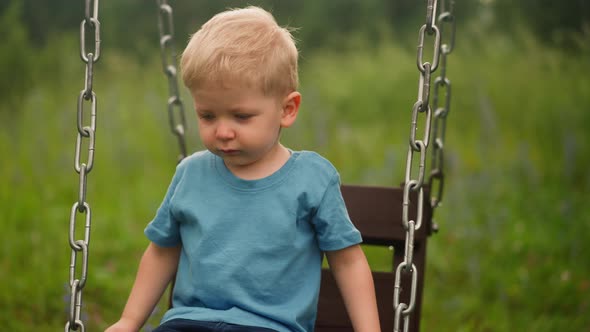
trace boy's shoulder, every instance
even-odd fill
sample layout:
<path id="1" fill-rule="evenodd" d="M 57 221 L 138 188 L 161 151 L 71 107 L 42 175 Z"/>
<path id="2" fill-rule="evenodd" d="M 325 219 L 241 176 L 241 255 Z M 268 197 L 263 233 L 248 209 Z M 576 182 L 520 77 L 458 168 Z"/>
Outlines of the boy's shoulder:
<path id="1" fill-rule="evenodd" d="M 210 151 L 206 150 L 201 150 L 203 151 L 198 151 L 186 157 L 179 162 L 176 167 L 176 174 L 181 176 L 190 170 L 194 170 L 196 168 L 200 168 L 204 165 L 211 161 L 213 155 Z"/>
<path id="2" fill-rule="evenodd" d="M 318 153 L 314 151 L 306 150 L 300 150 L 298 151 L 292 151 L 293 155 L 298 155 L 298 158 L 301 158 L 307 162 L 314 163 L 316 163 L 323 166 L 329 166 L 333 167 L 333 166 L 329 160 Z"/>
<path id="3" fill-rule="evenodd" d="M 297 158 L 298 163 L 310 171 L 316 173 L 323 173 L 329 176 L 336 175 L 338 174 L 337 170 L 333 164 L 329 160 L 318 153 L 313 151 L 302 150 L 300 151 L 294 151 L 293 153 Z"/>
<path id="4" fill-rule="evenodd" d="M 181 168 L 183 167 L 187 167 L 187 165 L 197 163 L 204 162 L 209 159 L 213 155 L 210 151 L 206 150 L 203 150 L 195 152 L 181 160 L 177 166 L 177 167 Z"/>
<path id="5" fill-rule="evenodd" d="M 338 172 L 334 165 L 326 158 L 314 151 L 304 150 L 298 151 L 291 151 L 294 162 L 297 166 L 298 172 L 302 173 L 316 179 L 323 178 L 331 179 L 339 176 Z M 210 169 L 209 167 L 213 167 L 213 163 L 215 158 L 214 154 L 207 150 L 204 150 L 193 153 L 182 160 L 177 166 L 177 175 L 187 174 L 187 170 L 192 175 L 196 169 L 203 171 Z"/>

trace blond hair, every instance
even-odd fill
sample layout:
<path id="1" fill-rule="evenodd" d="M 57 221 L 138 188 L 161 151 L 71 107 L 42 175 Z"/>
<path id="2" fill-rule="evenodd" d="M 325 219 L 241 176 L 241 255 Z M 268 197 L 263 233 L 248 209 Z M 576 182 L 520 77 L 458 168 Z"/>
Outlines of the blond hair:
<path id="1" fill-rule="evenodd" d="M 192 91 L 205 87 L 225 87 L 237 84 L 245 84 L 249 87 L 260 89 L 266 95 L 282 95 L 296 90 L 298 85 L 298 73 L 297 64 L 298 52 L 293 38 L 288 28 L 279 27 L 272 14 L 260 8 L 251 6 L 243 9 L 233 9 L 217 14 L 202 26 L 191 38 L 182 55 L 181 62 L 182 78 L 186 86 Z"/>

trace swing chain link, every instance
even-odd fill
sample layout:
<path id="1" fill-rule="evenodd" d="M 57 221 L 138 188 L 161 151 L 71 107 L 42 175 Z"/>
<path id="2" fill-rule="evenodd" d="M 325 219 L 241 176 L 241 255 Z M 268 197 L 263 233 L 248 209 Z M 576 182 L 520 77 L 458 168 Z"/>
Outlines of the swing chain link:
<path id="1" fill-rule="evenodd" d="M 80 26 L 80 52 L 81 60 L 86 64 L 85 71 L 84 89 L 78 94 L 77 107 L 77 134 L 75 150 L 74 169 L 79 175 L 79 189 L 78 200 L 72 205 L 69 223 L 69 234 L 68 239 L 71 250 L 69 272 L 70 303 L 68 320 L 65 325 L 65 332 L 74 331 L 85 331 L 85 326 L 81 318 L 82 298 L 82 292 L 87 280 L 91 221 L 91 206 L 86 202 L 87 176 L 93 168 L 94 158 L 97 109 L 97 97 L 93 89 L 94 64 L 100 59 L 100 23 L 98 19 L 98 12 L 99 0 L 85 0 L 85 14 Z M 76 221 L 78 213 L 84 215 L 84 238 L 76 240 Z M 94 51 L 87 51 L 86 36 L 87 31 L 94 36 Z M 84 124 L 84 105 L 85 101 L 90 102 L 90 114 L 89 125 Z M 86 162 L 81 162 L 84 140 L 88 138 Z M 81 264 L 78 265 L 78 253 L 81 253 Z"/>
<path id="2" fill-rule="evenodd" d="M 441 13 L 438 18 L 441 33 L 445 30 L 445 26 L 449 26 L 450 30 L 450 34 L 449 41 L 444 43 L 440 46 L 441 52 L 441 70 L 440 75 L 434 80 L 433 95 L 434 120 L 433 131 L 433 146 L 431 170 L 429 177 L 429 187 L 431 191 L 430 203 L 433 210 L 440 206 L 442 201 L 444 186 L 444 174 L 443 169 L 444 163 L 444 143 L 446 128 L 446 119 L 450 111 L 451 95 L 451 80 L 446 76 L 447 66 L 447 55 L 451 53 L 454 47 L 456 26 L 454 12 L 454 0 L 450 0 L 450 2 L 447 6 L 446 0 L 442 2 Z M 441 102 L 439 108 L 439 89 L 444 89 L 444 101 Z"/>
<path id="3" fill-rule="evenodd" d="M 432 112 L 430 105 L 431 74 L 438 68 L 440 55 L 452 49 L 452 43 L 441 46 L 441 36 L 442 32 L 436 25 L 437 0 L 427 0 L 426 22 L 419 30 L 419 36 L 417 50 L 417 67 L 419 72 L 418 99 L 412 108 L 410 135 L 403 192 L 402 223 L 406 233 L 404 253 L 404 260 L 398 264 L 395 273 L 393 301 L 394 307 L 394 332 L 399 332 L 403 321 L 403 331 L 408 332 L 410 324 L 410 317 L 415 308 L 418 278 L 418 270 L 413 263 L 414 237 L 415 232 L 421 227 L 423 215 L 425 169 L 427 150 L 430 141 Z M 402 291 L 402 273 L 410 273 L 411 278 L 409 303 L 400 302 L 400 295 Z M 424 62 L 424 47 L 426 35 L 433 36 L 433 57 L 432 62 Z M 416 216 L 415 220 L 411 220 L 409 211 L 410 205 L 410 195 L 411 191 L 418 192 Z M 420 113 L 424 113 L 424 132 L 421 139 L 417 139 L 418 118 Z M 435 83 L 433 104 L 438 105 L 437 87 L 444 79 L 436 78 Z M 414 161 L 414 153 L 420 154 L 417 166 L 417 178 L 412 177 L 412 170 L 416 165 Z M 452 15 L 444 12 L 437 21 L 448 20 Z M 442 140 L 436 131 L 435 148 L 439 143 L 442 148 Z M 446 66 L 446 60 L 443 55 L 442 67 Z M 441 153 L 439 148 L 435 153 Z M 432 172 L 429 181 L 433 179 Z M 441 8 L 446 9 L 444 3 Z"/>
<path id="4" fill-rule="evenodd" d="M 160 42 L 161 54 L 163 70 L 168 79 L 168 83 L 169 97 L 167 103 L 169 125 L 172 133 L 177 137 L 180 153 L 178 160 L 179 161 L 185 158 L 187 154 L 185 134 L 186 122 L 184 109 L 184 105 L 180 97 L 177 76 L 177 55 L 174 47 L 173 10 L 166 0 L 157 0 L 158 8 L 158 23 Z"/>

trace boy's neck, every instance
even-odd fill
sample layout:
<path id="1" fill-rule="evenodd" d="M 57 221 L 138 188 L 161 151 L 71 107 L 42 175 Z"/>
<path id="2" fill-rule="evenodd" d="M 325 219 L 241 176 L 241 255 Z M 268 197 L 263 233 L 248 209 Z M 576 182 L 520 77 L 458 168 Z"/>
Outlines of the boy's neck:
<path id="1" fill-rule="evenodd" d="M 225 164 L 232 174 L 241 179 L 246 180 L 258 180 L 270 176 L 281 168 L 290 159 L 291 152 L 278 141 L 277 144 L 261 159 L 251 164 L 245 165 L 231 165 Z"/>

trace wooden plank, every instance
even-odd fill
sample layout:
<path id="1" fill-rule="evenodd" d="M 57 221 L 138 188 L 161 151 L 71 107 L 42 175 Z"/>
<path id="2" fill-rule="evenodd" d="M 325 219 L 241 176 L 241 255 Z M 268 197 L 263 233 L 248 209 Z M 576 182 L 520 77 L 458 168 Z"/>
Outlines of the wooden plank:
<path id="1" fill-rule="evenodd" d="M 318 307 L 318 315 L 316 323 L 316 332 L 321 332 L 352 331 L 352 325 L 345 309 L 341 296 L 331 272 L 328 270 L 322 270 L 322 275 L 320 299 Z M 386 272 L 373 272 L 373 278 L 374 280 L 382 331 L 393 331 L 393 321 L 392 308 L 393 296 L 394 274 Z"/>
<path id="2" fill-rule="evenodd" d="M 363 235 L 365 243 L 385 245 L 392 245 L 398 241 L 405 242 L 405 230 L 402 224 L 403 188 L 376 187 L 348 185 L 343 185 L 341 189 L 351 219 L 355 225 Z M 423 219 L 422 227 L 415 232 L 415 240 L 418 241 L 427 237 L 431 232 L 431 208 L 428 202 L 428 192 L 425 190 L 425 197 Z M 415 220 L 417 208 L 417 192 L 410 192 L 409 218 Z"/>

